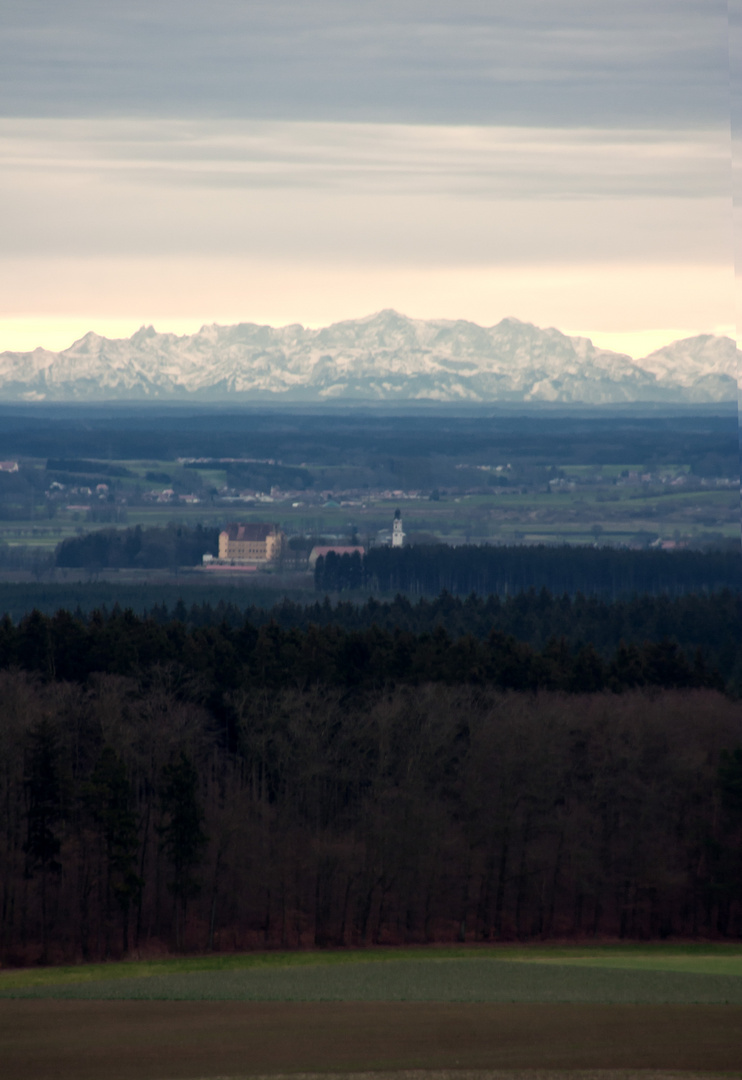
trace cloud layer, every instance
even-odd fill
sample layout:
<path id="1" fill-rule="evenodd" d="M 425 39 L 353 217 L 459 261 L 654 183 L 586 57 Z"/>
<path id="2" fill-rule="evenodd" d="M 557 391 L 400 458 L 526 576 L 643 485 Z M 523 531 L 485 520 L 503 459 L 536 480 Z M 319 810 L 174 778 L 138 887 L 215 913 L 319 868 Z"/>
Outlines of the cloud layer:
<path id="1" fill-rule="evenodd" d="M 0 9 L 0 194 L 4 215 L 0 273 L 0 323 L 62 318 L 155 321 L 167 329 L 167 319 L 305 321 L 316 325 L 389 305 L 419 316 L 464 316 L 487 324 L 507 315 L 577 330 L 701 332 L 733 323 L 730 173 L 730 44 L 727 0 L 522 0 L 374 0 L 358 5 L 344 0 L 135 0 L 115 5 L 92 0 L 9 0 Z M 742 0 L 730 0 L 733 24 Z M 742 69 L 731 64 L 735 87 Z"/>
<path id="2" fill-rule="evenodd" d="M 7 215 L 3 246 L 5 255 L 106 255 L 222 254 L 375 263 L 391 258 L 410 264 L 458 265 L 632 260 L 730 262 L 729 138 L 725 130 L 655 131 L 419 126 L 309 122 L 35 121 L 0 121 L 0 150 L 5 162 L 0 191 Z"/>
<path id="3" fill-rule="evenodd" d="M 374 0 L 359 5 L 344 0 L 212 0 L 129 0 L 124 4 L 103 4 L 94 0 L 10 0 L 0 14 L 0 100 L 5 116 L 160 115 L 536 125 L 684 126 L 719 122 L 728 111 L 727 0 L 624 0 L 619 4 L 596 0 L 454 0 Z"/>

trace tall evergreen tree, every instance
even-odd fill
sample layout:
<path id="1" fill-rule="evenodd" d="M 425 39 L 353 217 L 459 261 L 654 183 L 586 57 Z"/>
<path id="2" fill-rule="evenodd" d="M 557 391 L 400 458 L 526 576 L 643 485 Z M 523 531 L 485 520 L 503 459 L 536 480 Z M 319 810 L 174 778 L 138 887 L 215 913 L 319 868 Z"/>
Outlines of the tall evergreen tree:
<path id="1" fill-rule="evenodd" d="M 61 840 L 56 830 L 62 817 L 59 740 L 54 725 L 48 718 L 43 718 L 30 733 L 25 782 L 27 802 L 27 837 L 24 847 L 27 875 L 32 876 L 38 871 L 40 878 L 42 947 L 42 963 L 48 962 L 49 930 L 48 889 L 50 876 L 60 874 L 62 866 L 58 858 L 61 850 Z"/>
<path id="2" fill-rule="evenodd" d="M 100 832 L 104 847 L 106 863 L 105 905 L 107 918 L 114 901 L 120 911 L 123 953 L 129 952 L 129 914 L 132 903 L 140 893 L 143 882 L 135 871 L 138 848 L 138 830 L 137 819 L 132 807 L 132 792 L 125 766 L 111 747 L 105 746 L 87 786 L 86 797 L 94 820 Z"/>
<path id="3" fill-rule="evenodd" d="M 174 901 L 176 949 L 183 948 L 188 900 L 199 894 L 200 886 L 196 873 L 207 838 L 202 828 L 204 810 L 198 798 L 198 773 L 191 759 L 182 750 L 179 759 L 165 767 L 163 773 L 162 806 L 166 821 L 161 829 L 164 849 L 171 863 L 172 875 L 170 885 Z"/>

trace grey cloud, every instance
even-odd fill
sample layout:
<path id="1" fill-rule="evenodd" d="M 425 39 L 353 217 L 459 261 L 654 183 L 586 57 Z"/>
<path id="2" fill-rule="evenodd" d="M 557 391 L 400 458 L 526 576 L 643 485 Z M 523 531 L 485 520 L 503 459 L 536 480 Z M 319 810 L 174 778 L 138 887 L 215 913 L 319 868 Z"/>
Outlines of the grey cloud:
<path id="1" fill-rule="evenodd" d="M 7 255 L 94 255 L 213 254 L 387 263 L 473 264 L 605 260 L 714 263 L 729 261 L 728 156 L 724 157 L 722 140 L 706 132 L 669 135 L 625 132 L 573 132 L 518 129 L 413 127 L 270 122 L 233 124 L 101 121 L 29 122 L 0 122 L 0 146 L 7 164 L 0 177 L 0 197 L 5 213 L 3 248 Z"/>
<path id="2" fill-rule="evenodd" d="M 729 133 L 724 128 L 696 131 L 507 128 L 265 121 L 39 120 L 0 120 L 0 152 L 4 165 L 6 193 L 47 185 L 48 190 L 74 176 L 103 183 L 126 183 L 130 188 L 179 187 L 264 189 L 318 189 L 365 195 L 447 194 L 456 198 L 580 200 L 603 198 L 729 198 Z"/>
<path id="3" fill-rule="evenodd" d="M 404 265 L 431 267 L 632 263 L 691 264 L 699 267 L 729 262 L 727 207 L 716 201 L 689 203 L 685 200 L 573 203 L 554 204 L 512 201 L 487 205 L 485 214 L 471 204 L 419 196 L 413 206 L 397 197 L 372 200 L 300 191 L 287 203 L 264 191 L 243 195 L 227 190 L 218 204 L 202 202 L 197 192 L 152 191 L 145 202 L 126 201 L 126 192 L 114 186 L 108 191 L 86 187 L 83 201 L 70 200 L 62 190 L 39 207 L 32 198 L 14 200 L 10 206 L 14 222 L 24 213 L 26 225 L 11 224 L 4 235 L 3 256 L 30 257 L 64 256 L 105 258 L 194 257 L 226 257 L 283 260 L 292 265 L 351 264 L 396 267 Z"/>
<path id="4" fill-rule="evenodd" d="M 97 0 L 18 0 L 6 4 L 0 17 L 0 98 L 4 115 L 193 115 L 466 123 L 688 125 L 720 122 L 729 110 L 726 0 L 528 0 L 516 5 L 509 0 L 405 0 L 357 4 L 342 0 L 247 2 L 243 0 L 153 0 L 104 5 Z"/>

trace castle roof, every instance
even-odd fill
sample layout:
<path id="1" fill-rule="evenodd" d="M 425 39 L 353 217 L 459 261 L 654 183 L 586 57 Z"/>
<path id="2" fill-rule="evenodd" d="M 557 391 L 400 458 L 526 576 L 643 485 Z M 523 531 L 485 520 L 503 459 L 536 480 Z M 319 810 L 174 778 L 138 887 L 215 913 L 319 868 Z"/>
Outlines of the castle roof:
<path id="1" fill-rule="evenodd" d="M 221 535 L 226 534 L 229 541 L 264 542 L 268 536 L 276 535 L 278 528 L 275 524 L 267 523 L 231 523 L 226 526 Z"/>

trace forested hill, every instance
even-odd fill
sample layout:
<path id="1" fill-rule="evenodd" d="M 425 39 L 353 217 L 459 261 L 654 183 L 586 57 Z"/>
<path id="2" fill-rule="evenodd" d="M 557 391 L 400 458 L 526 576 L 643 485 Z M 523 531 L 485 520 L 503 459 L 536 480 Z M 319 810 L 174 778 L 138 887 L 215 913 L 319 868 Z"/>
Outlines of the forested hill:
<path id="1" fill-rule="evenodd" d="M 327 596 L 308 604 L 286 598 L 272 605 L 240 604 L 234 594 L 229 601 L 160 603 L 143 607 L 142 614 L 161 624 L 174 620 L 193 627 L 223 623 L 235 627 L 246 621 L 259 626 L 273 621 L 285 629 L 335 625 L 351 630 L 366 629 L 375 625 L 388 630 L 400 629 L 416 633 L 429 632 L 441 625 L 453 636 L 469 634 L 483 639 L 494 627 L 537 646 L 555 635 L 572 640 L 590 640 L 597 644 L 615 644 L 622 638 L 629 640 L 674 636 L 687 643 L 718 642 L 728 635 L 742 634 L 742 595 L 728 589 L 717 592 L 688 593 L 677 596 L 642 594 L 614 601 L 596 596 L 555 594 L 545 588 L 531 589 L 508 596 L 470 594 L 462 598 L 444 590 L 436 597 L 411 598 L 399 593 L 391 600 L 349 598 L 333 601 Z M 84 617 L 80 607 L 76 616 Z"/>
<path id="2" fill-rule="evenodd" d="M 143 957 L 168 949 L 234 949 L 488 939 L 730 937 L 742 935 L 742 874 L 738 845 L 742 826 L 742 721 L 740 706 L 712 689 L 628 690 L 623 693 L 504 692 L 495 685 L 398 684 L 375 688 L 294 684 L 284 671 L 260 674 L 271 655 L 271 633 L 260 635 L 251 652 L 256 666 L 236 683 L 227 661 L 209 685 L 203 678 L 223 636 L 222 656 L 229 660 L 228 636 L 207 634 L 194 638 L 184 658 L 202 657 L 199 670 L 157 664 L 134 675 L 96 674 L 81 682 L 59 682 L 48 669 L 50 652 L 39 652 L 46 676 L 0 669 L 2 768 L 0 772 L 0 962 L 7 965 L 117 956 L 133 947 Z M 47 628 L 36 620 L 27 627 L 26 642 L 44 645 Z M 119 651 L 126 643 L 122 626 L 100 630 Z M 159 639 L 150 624 L 138 627 L 142 650 Z M 317 636 L 307 660 L 324 663 Z M 505 656 L 497 642 L 489 655 Z M 290 654 L 296 639 L 284 636 Z"/>
<path id="3" fill-rule="evenodd" d="M 550 638 L 540 651 L 493 627 L 485 641 L 468 634 L 454 638 L 439 624 L 431 633 L 381 629 L 376 623 L 363 630 L 348 630 L 333 624 L 286 631 L 273 621 L 258 627 L 247 621 L 235 629 L 226 624 L 188 629 L 176 619 L 167 623 L 137 618 L 130 610 L 105 618 L 97 611 L 87 621 L 61 611 L 51 618 L 35 611 L 15 627 L 7 617 L 0 622 L 0 669 L 20 668 L 52 681 L 80 683 L 102 674 L 146 679 L 153 669 L 174 673 L 188 695 L 216 702 L 224 692 L 318 686 L 369 689 L 435 682 L 453 685 L 471 684 L 523 691 L 558 690 L 574 693 L 608 690 L 618 692 L 638 687 L 723 689 L 724 676 L 709 664 L 703 649 L 687 650 L 668 638 L 658 642 L 622 642 L 602 657 L 588 640 L 573 647 L 564 639 Z"/>
<path id="4" fill-rule="evenodd" d="M 84 670 L 129 670 L 143 665 L 181 661 L 176 642 L 220 641 L 230 651 L 235 642 L 264 632 L 277 642 L 296 642 L 321 630 L 334 649 L 341 640 L 425 640 L 443 635 L 452 644 L 466 638 L 485 643 L 495 633 L 539 654 L 558 642 L 573 655 L 588 644 L 606 665 L 622 645 L 671 642 L 689 659 L 700 650 L 707 666 L 733 694 L 742 693 L 742 596 L 728 590 L 713 594 L 691 594 L 675 597 L 646 595 L 613 602 L 586 596 L 554 596 L 544 589 L 503 598 L 472 595 L 464 599 L 445 593 L 434 599 L 398 597 L 383 603 L 372 598 L 363 603 L 319 601 L 308 605 L 285 600 L 271 607 L 247 606 L 233 602 L 156 604 L 140 616 L 115 606 L 90 613 L 61 611 L 53 618 L 37 612 L 14 623 L 7 615 L 0 623 L 0 665 L 20 664 L 36 670 L 53 670 L 63 677 L 73 641 Z M 116 656 L 116 642 L 121 635 L 125 645 L 121 654 Z M 93 650 L 84 658 L 85 641 Z"/>
<path id="5" fill-rule="evenodd" d="M 233 624 L 204 607 L 139 617 L 128 611 L 0 619 L 0 866 L 0 963 L 14 964 L 187 948 L 205 949 L 606 935 L 628 937 L 739 936 L 742 931 L 740 840 L 742 825 L 742 704 L 727 693 L 709 653 L 668 638 L 649 642 L 638 633 L 651 625 L 722 644 L 725 619 L 733 662 L 739 647 L 740 598 L 733 595 L 641 598 L 629 604 L 552 597 L 542 591 L 507 600 L 441 597 L 434 602 L 298 607 L 289 604 Z M 581 643 L 553 637 L 537 648 L 496 627 L 509 621 L 531 635 L 583 618 Z M 602 620 L 637 632 L 598 653 L 586 632 Z"/>

